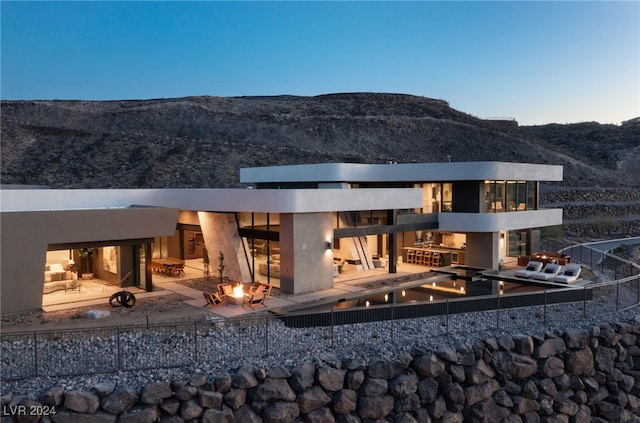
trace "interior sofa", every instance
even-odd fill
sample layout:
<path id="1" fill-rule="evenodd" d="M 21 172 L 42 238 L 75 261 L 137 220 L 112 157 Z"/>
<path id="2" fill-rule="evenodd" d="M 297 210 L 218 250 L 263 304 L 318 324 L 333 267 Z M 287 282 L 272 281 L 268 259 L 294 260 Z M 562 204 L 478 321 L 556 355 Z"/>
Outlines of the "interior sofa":
<path id="1" fill-rule="evenodd" d="M 79 286 L 77 273 L 66 269 L 68 269 L 68 264 L 60 263 L 51 263 L 45 265 L 44 280 L 43 293 L 45 294 L 60 290 L 78 289 Z"/>
<path id="2" fill-rule="evenodd" d="M 258 273 L 265 276 L 270 275 L 270 277 L 280 278 L 280 264 L 279 255 L 273 255 L 271 260 L 267 262 L 262 262 L 258 263 Z"/>

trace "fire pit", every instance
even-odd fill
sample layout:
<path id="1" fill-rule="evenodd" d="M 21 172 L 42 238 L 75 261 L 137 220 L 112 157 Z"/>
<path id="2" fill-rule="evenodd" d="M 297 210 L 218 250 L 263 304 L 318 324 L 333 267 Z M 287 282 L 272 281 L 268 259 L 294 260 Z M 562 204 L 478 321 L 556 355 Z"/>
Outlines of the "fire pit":
<path id="1" fill-rule="evenodd" d="M 227 301 L 231 304 L 238 305 L 242 305 L 244 297 L 243 284 L 239 283 L 233 287 L 233 292 L 232 294 L 227 296 Z"/>

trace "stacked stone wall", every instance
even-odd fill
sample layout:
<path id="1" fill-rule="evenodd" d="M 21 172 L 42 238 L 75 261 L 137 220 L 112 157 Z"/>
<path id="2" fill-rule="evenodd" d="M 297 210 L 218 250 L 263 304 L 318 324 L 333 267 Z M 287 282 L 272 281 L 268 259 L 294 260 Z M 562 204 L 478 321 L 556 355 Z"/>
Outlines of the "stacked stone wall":
<path id="1" fill-rule="evenodd" d="M 42 412 L 42 421 L 63 422 L 260 422 L 271 423 L 302 422 L 548 422 L 640 422 L 640 316 L 629 322 L 570 329 L 533 335 L 523 334 L 506 335 L 451 347 L 443 345 L 434 349 L 415 347 L 410 351 L 385 358 L 340 358 L 330 353 L 291 369 L 279 365 L 269 369 L 244 366 L 232 373 L 212 376 L 195 374 L 187 380 L 162 381 L 151 383 L 139 388 L 119 386 L 114 382 L 99 382 L 89 391 L 54 387 L 39 395 L 15 396 L 5 392 L 2 397 L 3 421 L 39 421 L 17 414 Z"/>

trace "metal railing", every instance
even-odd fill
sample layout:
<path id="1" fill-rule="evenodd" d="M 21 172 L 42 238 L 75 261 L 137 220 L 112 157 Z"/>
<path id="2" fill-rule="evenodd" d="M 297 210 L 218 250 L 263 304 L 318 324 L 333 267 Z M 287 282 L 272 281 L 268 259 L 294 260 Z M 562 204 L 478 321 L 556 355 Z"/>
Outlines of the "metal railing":
<path id="1" fill-rule="evenodd" d="M 12 380 L 40 376 L 56 377 L 82 374 L 190 366 L 206 366 L 211 369 L 223 368 L 236 360 L 255 359 L 273 354 L 284 356 L 288 353 L 358 347 L 383 343 L 405 344 L 452 334 L 497 330 L 509 330 L 541 327 L 615 313 L 640 305 L 640 265 L 600 251 L 584 245 L 572 245 L 562 251 L 571 255 L 572 262 L 581 262 L 621 277 L 617 280 L 593 284 L 580 288 L 554 289 L 521 294 L 490 295 L 413 304 L 399 304 L 313 313 L 301 313 L 278 316 L 268 315 L 181 323 L 6 334 L 1 335 L 0 380 Z"/>

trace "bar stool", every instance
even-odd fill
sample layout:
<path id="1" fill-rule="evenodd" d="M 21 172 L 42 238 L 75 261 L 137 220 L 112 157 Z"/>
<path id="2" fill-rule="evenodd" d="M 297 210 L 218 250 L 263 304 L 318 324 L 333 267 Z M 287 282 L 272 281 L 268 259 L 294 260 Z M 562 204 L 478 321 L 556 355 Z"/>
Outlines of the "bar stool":
<path id="1" fill-rule="evenodd" d="M 425 266 L 430 266 L 432 258 L 432 252 L 430 251 L 425 251 L 424 254 L 423 262 L 421 264 Z"/>
<path id="2" fill-rule="evenodd" d="M 408 249 L 407 254 L 407 263 L 411 264 L 415 262 L 415 255 L 416 251 L 413 249 Z"/>
<path id="3" fill-rule="evenodd" d="M 416 250 L 415 257 L 415 264 L 421 265 L 423 263 L 424 255 L 424 251 L 422 250 Z"/>
<path id="4" fill-rule="evenodd" d="M 438 252 L 433 252 L 431 262 L 431 267 L 441 267 L 442 265 L 442 257 L 440 253 Z"/>

